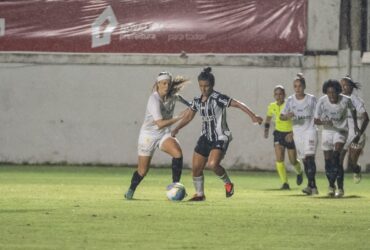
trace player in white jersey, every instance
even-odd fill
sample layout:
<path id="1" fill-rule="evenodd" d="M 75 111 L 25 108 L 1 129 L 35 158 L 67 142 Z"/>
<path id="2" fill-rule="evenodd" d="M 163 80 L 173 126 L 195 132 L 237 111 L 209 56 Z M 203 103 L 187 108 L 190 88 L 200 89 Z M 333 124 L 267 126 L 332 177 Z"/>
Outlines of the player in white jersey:
<path id="1" fill-rule="evenodd" d="M 293 83 L 295 94 L 288 97 L 285 107 L 280 116 L 281 120 L 287 120 L 291 117 L 293 124 L 293 136 L 298 156 L 303 162 L 305 171 L 308 181 L 307 187 L 302 190 L 302 192 L 308 195 L 314 195 L 318 194 L 315 177 L 316 173 L 316 168 L 315 157 L 317 145 L 317 130 L 314 124 L 314 115 L 317 101 L 315 96 L 305 93 L 306 83 L 303 75 L 299 73 Z"/>
<path id="2" fill-rule="evenodd" d="M 130 186 L 124 197 L 129 200 L 133 198 L 134 192 L 139 184 L 148 172 L 151 160 L 154 152 L 157 147 L 172 157 L 172 182 L 179 182 L 181 177 L 183 162 L 182 150 L 177 139 L 171 136 L 170 126 L 180 120 L 184 116 L 184 111 L 178 116 L 173 116 L 176 101 L 180 101 L 188 106 L 191 105 L 180 96 L 176 94 L 183 86 L 188 81 L 182 77 L 178 77 L 173 80 L 171 74 L 167 72 L 162 72 L 158 76 L 153 88 L 153 91 L 148 100 L 144 121 L 141 128 L 138 143 L 138 166 L 132 177 Z"/>
<path id="3" fill-rule="evenodd" d="M 365 145 L 366 139 L 365 131 L 369 122 L 369 117 L 367 112 L 365 108 L 364 101 L 354 93 L 354 89 L 359 89 L 359 83 L 355 83 L 349 76 L 347 76 L 341 79 L 342 90 L 344 95 L 350 96 L 353 104 L 356 109 L 357 121 L 358 126 L 360 130 L 357 135 L 353 133 L 354 123 L 353 117 L 349 113 L 348 119 L 348 123 L 349 131 L 348 138 L 343 150 L 341 157 L 341 162 L 343 163 L 347 151 L 349 152 L 348 157 L 348 166 L 353 172 L 353 178 L 355 183 L 359 183 L 361 180 L 361 168 L 357 163 L 360 155 L 362 152 Z"/>
<path id="4" fill-rule="evenodd" d="M 220 93 L 214 90 L 215 79 L 210 67 L 207 67 L 199 74 L 198 79 L 199 87 L 201 91 L 201 96 L 194 99 L 190 108 L 185 116 L 172 132 L 173 135 L 176 135 L 180 129 L 190 122 L 198 111 L 202 119 L 202 130 L 201 135 L 194 150 L 192 165 L 192 171 L 193 181 L 196 193 L 189 201 L 205 201 L 204 186 L 204 179 L 203 170 L 207 164 L 224 183 L 226 193 L 226 197 L 231 197 L 234 193 L 234 186 L 227 174 L 225 170 L 220 164 L 227 150 L 229 142 L 231 141 L 231 133 L 227 126 L 226 117 L 226 107 L 233 107 L 238 108 L 243 111 L 251 118 L 254 123 L 262 124 L 262 118 L 256 115 L 244 104 L 238 101 Z"/>
<path id="5" fill-rule="evenodd" d="M 348 125 L 347 121 L 348 113 L 350 111 L 354 120 L 354 133 L 358 133 L 358 129 L 356 115 L 356 111 L 349 97 L 341 94 L 342 90 L 340 83 L 336 80 L 328 79 L 323 86 L 323 92 L 325 95 L 320 98 L 316 106 L 314 121 L 316 125 L 323 125 L 322 136 L 322 148 L 324 152 L 326 174 L 329 184 L 328 195 L 332 197 L 335 195 L 337 197 L 342 197 L 344 194 L 344 178 L 343 180 L 344 172 L 343 167 L 340 162 L 340 156 L 348 135 Z M 337 182 L 338 190 L 336 191 L 335 182 Z"/>

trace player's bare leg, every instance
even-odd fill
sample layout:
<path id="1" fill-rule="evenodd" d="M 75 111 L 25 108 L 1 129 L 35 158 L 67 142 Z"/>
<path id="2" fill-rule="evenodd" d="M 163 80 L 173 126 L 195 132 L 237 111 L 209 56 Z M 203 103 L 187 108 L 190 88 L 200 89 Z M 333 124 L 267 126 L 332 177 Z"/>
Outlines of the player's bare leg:
<path id="1" fill-rule="evenodd" d="M 296 149 L 288 149 L 288 156 L 289 160 L 295 171 L 297 176 L 296 179 L 296 181 L 297 185 L 301 185 L 303 181 L 303 173 L 300 161 L 297 158 L 297 153 Z"/>
<path id="2" fill-rule="evenodd" d="M 148 172 L 152 156 L 138 156 L 138 164 L 137 171 L 134 172 L 132 177 L 130 186 L 128 190 L 124 195 L 125 199 L 130 200 L 132 199 L 135 191 L 137 187 Z"/>
<path id="3" fill-rule="evenodd" d="M 194 152 L 192 162 L 192 172 L 193 184 L 196 192 L 195 195 L 188 201 L 203 201 L 205 200 L 204 187 L 204 178 L 203 171 L 205 166 L 207 162 L 207 158 L 203 156 L 196 152 Z"/>
<path id="4" fill-rule="evenodd" d="M 209 156 L 207 164 L 209 168 L 213 170 L 216 175 L 224 182 L 226 194 L 226 197 L 231 197 L 234 193 L 234 185 L 231 181 L 227 174 L 226 170 L 220 165 L 220 163 L 224 156 L 224 153 L 219 149 L 212 149 Z"/>

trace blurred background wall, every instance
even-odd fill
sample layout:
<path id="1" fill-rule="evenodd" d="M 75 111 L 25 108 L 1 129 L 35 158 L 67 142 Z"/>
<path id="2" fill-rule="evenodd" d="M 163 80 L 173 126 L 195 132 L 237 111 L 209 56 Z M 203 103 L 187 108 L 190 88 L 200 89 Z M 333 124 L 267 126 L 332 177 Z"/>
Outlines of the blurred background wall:
<path id="1" fill-rule="evenodd" d="M 302 50 L 294 41 L 291 46 L 299 48 L 297 52 L 239 52 L 237 47 L 234 53 L 200 52 L 193 53 L 185 50 L 155 53 L 114 53 L 103 51 L 61 52 L 56 41 L 45 41 L 54 43 L 55 51 L 24 51 L 15 47 L 19 43 L 18 30 L 8 22 L 5 14 L 0 11 L 0 28 L 0 72 L 0 162 L 11 163 L 57 163 L 80 164 L 136 164 L 138 135 L 154 80 L 160 71 L 169 71 L 176 75 L 182 75 L 190 78 L 192 83 L 183 90 L 182 95 L 190 100 L 199 95 L 197 76 L 204 66 L 212 66 L 216 79 L 215 89 L 245 103 L 258 114 L 265 117 L 267 106 L 273 99 L 273 87 L 277 84 L 285 85 L 288 95 L 293 94 L 292 82 L 297 72 L 305 74 L 308 92 L 320 97 L 322 82 L 329 78 L 338 79 L 348 74 L 363 85 L 359 93 L 367 105 L 370 101 L 370 88 L 368 82 L 370 78 L 370 58 L 367 51 L 370 47 L 368 43 L 368 2 L 361 0 L 346 1 L 334 0 L 297 1 L 283 1 L 291 10 L 298 1 L 304 14 L 304 38 Z M 228 123 L 234 138 L 227 153 L 223 166 L 234 169 L 275 169 L 272 137 L 264 140 L 262 126 L 253 125 L 250 119 L 241 111 L 230 108 L 228 112 Z M 193 149 L 200 133 L 201 121 L 197 115 L 193 122 L 183 129 L 178 136 L 184 152 L 185 165 L 190 166 Z M 158 150 L 152 164 L 161 165 L 170 163 L 168 156 Z M 366 147 L 360 162 L 364 165 L 370 165 L 370 148 Z M 323 170 L 323 158 L 319 144 L 317 154 L 319 169 Z M 108 25 L 122 20 L 113 20 L 108 12 Z M 109 5 L 109 1 L 102 1 L 115 12 L 115 5 Z M 186 108 L 178 103 L 176 113 Z M 26 47 L 36 44 L 22 42 Z M 32 41 L 33 37 L 28 35 L 27 42 Z M 14 41 L 6 37 L 13 34 Z M 242 5 L 249 1 L 237 1 Z M 97 14 L 92 21 L 99 19 Z M 284 36 L 280 33 L 273 36 Z M 290 24 L 289 19 L 285 31 Z"/>

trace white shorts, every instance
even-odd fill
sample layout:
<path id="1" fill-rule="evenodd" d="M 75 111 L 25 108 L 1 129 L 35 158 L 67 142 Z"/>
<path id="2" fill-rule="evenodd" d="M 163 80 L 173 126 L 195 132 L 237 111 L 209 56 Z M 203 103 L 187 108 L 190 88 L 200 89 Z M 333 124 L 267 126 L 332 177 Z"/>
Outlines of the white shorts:
<path id="1" fill-rule="evenodd" d="M 303 159 L 304 159 L 306 155 L 314 155 L 316 154 L 317 144 L 318 139 L 317 138 L 317 131 L 315 130 L 311 130 L 309 131 L 304 131 L 303 133 L 299 133 L 295 134 L 294 132 L 294 140 L 298 157 L 298 158 Z"/>
<path id="2" fill-rule="evenodd" d="M 347 140 L 344 146 L 344 150 L 348 150 L 349 146 L 350 148 L 351 146 L 352 141 L 356 136 L 353 131 L 354 130 L 350 130 L 348 136 Z M 360 138 L 357 144 L 353 145 L 356 149 L 363 149 L 365 147 L 366 141 L 366 137 L 365 133 L 363 133 Z"/>
<path id="3" fill-rule="evenodd" d="M 328 130 L 322 130 L 322 150 L 325 151 L 329 151 L 334 150 L 336 142 L 337 143 L 341 143 L 345 144 L 348 134 L 346 131 L 338 132 L 340 131 Z"/>
<path id="4" fill-rule="evenodd" d="M 157 148 L 161 148 L 161 147 L 163 143 L 167 138 L 171 137 L 171 133 L 166 133 L 159 135 L 154 135 L 149 133 L 141 132 L 139 136 L 138 143 L 138 155 L 141 156 L 152 156 Z"/>

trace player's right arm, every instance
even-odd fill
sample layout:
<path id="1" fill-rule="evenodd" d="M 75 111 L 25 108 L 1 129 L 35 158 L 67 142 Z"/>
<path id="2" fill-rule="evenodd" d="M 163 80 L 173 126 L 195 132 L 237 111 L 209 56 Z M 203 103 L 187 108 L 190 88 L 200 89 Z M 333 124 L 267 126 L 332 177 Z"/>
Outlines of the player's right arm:
<path id="1" fill-rule="evenodd" d="M 291 107 L 292 97 L 289 97 L 283 110 L 281 111 L 280 116 L 280 120 L 285 121 L 289 120 L 290 119 L 294 116 L 294 114 L 291 109 Z"/>
<path id="2" fill-rule="evenodd" d="M 316 105 L 314 116 L 314 124 L 317 125 L 325 125 L 332 126 L 333 124 L 331 120 L 330 119 L 326 119 L 326 120 L 322 118 L 323 111 L 324 99 L 325 95 L 318 100 L 318 101 Z"/>
<path id="3" fill-rule="evenodd" d="M 269 134 L 269 131 L 270 127 L 273 114 L 272 108 L 272 104 L 269 104 L 269 105 L 267 109 L 267 113 L 264 125 L 264 138 L 268 138 Z"/>
<path id="4" fill-rule="evenodd" d="M 150 114 L 152 115 L 154 122 L 157 126 L 159 130 L 172 125 L 183 118 L 185 111 L 181 112 L 179 115 L 169 119 L 163 119 L 163 117 L 160 110 L 160 102 L 158 98 L 156 96 L 152 95 L 151 95 L 149 99 L 147 107 Z"/>
<path id="5" fill-rule="evenodd" d="M 186 110 L 185 110 L 179 114 L 179 115 L 167 120 L 163 119 L 156 120 L 153 122 L 157 125 L 158 129 L 161 129 L 172 125 L 177 122 L 183 118 L 186 112 Z"/>

